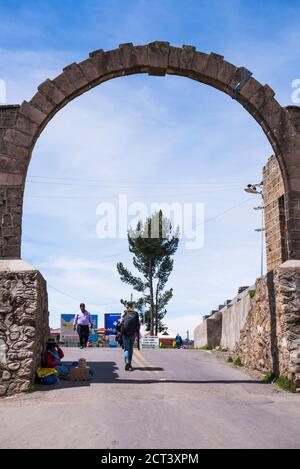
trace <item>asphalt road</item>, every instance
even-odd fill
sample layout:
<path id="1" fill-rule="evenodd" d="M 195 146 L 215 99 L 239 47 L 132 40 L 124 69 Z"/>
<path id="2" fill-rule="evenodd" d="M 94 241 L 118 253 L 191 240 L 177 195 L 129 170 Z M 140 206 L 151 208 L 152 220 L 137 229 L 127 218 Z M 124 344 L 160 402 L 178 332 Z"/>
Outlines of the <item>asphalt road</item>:
<path id="1" fill-rule="evenodd" d="M 300 448 L 300 396 L 277 390 L 274 386 L 263 384 L 250 378 L 244 371 L 219 362 L 211 352 L 187 350 L 146 350 L 135 352 L 133 372 L 125 372 L 120 349 L 90 349 L 83 351 L 76 349 L 65 349 L 65 360 L 73 361 L 82 356 L 86 357 L 95 374 L 91 383 L 62 382 L 51 387 L 41 386 L 33 393 L 0 400 L 0 448 L 144 448 L 295 448 Z"/>

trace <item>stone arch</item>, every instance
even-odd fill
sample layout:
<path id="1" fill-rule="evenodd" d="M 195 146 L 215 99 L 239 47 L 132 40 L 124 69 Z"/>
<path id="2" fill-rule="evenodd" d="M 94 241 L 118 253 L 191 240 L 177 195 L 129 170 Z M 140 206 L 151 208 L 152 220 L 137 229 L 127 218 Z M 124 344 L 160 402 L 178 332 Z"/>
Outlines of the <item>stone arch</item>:
<path id="1" fill-rule="evenodd" d="M 122 44 L 117 49 L 106 52 L 100 49 L 90 53 L 88 59 L 78 63 L 73 63 L 64 68 L 62 73 L 52 80 L 47 79 L 38 87 L 38 91 L 29 102 L 25 101 L 19 106 L 0 106 L 0 204 L 1 214 L 0 259 L 20 258 L 21 248 L 21 232 L 24 185 L 28 168 L 35 143 L 46 125 L 57 112 L 74 98 L 94 87 L 110 79 L 132 74 L 145 73 L 156 76 L 177 75 L 189 78 L 211 86 L 235 98 L 259 124 L 268 138 L 279 164 L 285 188 L 285 206 L 287 229 L 287 250 L 289 259 L 300 259 L 300 161 L 298 161 L 300 149 L 300 108 L 296 106 L 284 108 L 276 100 L 274 91 L 267 85 L 262 85 L 243 67 L 237 67 L 224 60 L 223 56 L 214 53 L 208 54 L 197 51 L 193 46 L 185 45 L 180 48 L 172 46 L 167 42 L 158 41 L 137 47 L 130 43 Z"/>

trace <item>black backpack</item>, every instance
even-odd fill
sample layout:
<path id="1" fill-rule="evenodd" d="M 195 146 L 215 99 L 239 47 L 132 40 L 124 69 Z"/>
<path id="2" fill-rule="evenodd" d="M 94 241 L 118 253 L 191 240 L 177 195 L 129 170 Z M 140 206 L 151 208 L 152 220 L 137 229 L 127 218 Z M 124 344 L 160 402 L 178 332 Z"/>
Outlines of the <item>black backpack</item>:
<path id="1" fill-rule="evenodd" d="M 139 317 L 137 312 L 135 311 L 126 311 L 123 318 L 121 328 L 122 335 L 129 336 L 133 336 L 138 331 L 139 327 Z"/>

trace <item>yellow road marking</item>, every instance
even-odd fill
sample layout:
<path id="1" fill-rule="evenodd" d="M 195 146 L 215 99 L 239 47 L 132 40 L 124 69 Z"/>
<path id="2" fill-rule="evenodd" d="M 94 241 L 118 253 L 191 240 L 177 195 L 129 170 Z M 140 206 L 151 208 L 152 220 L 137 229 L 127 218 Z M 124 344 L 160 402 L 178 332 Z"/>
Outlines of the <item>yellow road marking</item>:
<path id="1" fill-rule="evenodd" d="M 148 365 L 143 361 L 142 361 L 140 356 L 136 356 L 138 355 L 135 352 L 134 360 L 138 365 L 139 367 L 144 368 L 145 366 L 148 367 Z M 151 374 L 150 375 L 153 373 L 149 370 L 145 370 L 143 371 L 147 374 Z"/>
<path id="2" fill-rule="evenodd" d="M 155 368 L 155 366 L 147 360 L 141 355 L 140 351 L 135 351 L 135 354 L 136 360 L 138 363 L 138 364 L 148 368 Z M 151 373 L 149 374 L 155 373 L 153 374 L 158 374 L 161 372 L 157 370 L 145 370 L 146 373 Z"/>

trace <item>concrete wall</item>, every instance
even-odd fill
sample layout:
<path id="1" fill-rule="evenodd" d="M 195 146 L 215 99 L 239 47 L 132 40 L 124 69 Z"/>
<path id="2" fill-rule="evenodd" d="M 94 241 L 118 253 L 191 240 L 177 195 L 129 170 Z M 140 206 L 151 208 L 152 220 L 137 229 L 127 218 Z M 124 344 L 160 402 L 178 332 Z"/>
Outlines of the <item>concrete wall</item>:
<path id="1" fill-rule="evenodd" d="M 222 310 L 222 314 L 223 318 L 222 324 L 221 343 L 222 348 L 227 348 L 233 350 L 236 346 L 240 340 L 241 332 L 246 322 L 250 309 L 250 298 L 248 293 L 244 295 L 239 299 L 235 302 L 230 305 Z"/>
<path id="2" fill-rule="evenodd" d="M 194 347 L 202 347 L 207 346 L 211 348 L 215 348 L 220 344 L 222 329 L 222 312 L 218 312 L 203 321 L 204 322 L 195 328 L 194 333 Z"/>

